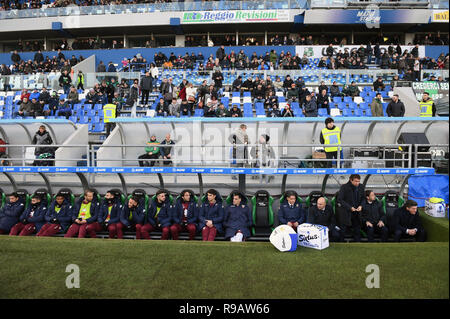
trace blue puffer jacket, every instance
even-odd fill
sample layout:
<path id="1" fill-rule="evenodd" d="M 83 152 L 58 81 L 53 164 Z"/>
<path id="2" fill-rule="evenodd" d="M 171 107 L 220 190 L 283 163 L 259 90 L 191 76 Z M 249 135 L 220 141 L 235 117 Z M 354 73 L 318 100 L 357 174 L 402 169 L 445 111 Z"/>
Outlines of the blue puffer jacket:
<path id="1" fill-rule="evenodd" d="M 6 232 L 9 232 L 12 227 L 19 222 L 20 215 L 22 214 L 25 208 L 25 205 L 21 199 L 20 199 L 13 203 L 9 203 L 5 204 L 3 208 L 0 211 L 0 229 Z"/>
<path id="2" fill-rule="evenodd" d="M 45 223 L 45 215 L 47 212 L 47 206 L 42 201 L 40 204 L 34 211 L 33 217 L 29 217 L 30 214 L 33 209 L 32 205 L 30 204 L 28 208 L 24 211 L 20 217 L 19 221 L 21 222 L 22 220 L 26 219 L 28 223 L 32 223 L 35 225 L 36 231 L 37 233 Z"/>
<path id="3" fill-rule="evenodd" d="M 62 204 L 59 212 L 55 212 L 55 206 L 57 205 L 56 200 L 53 200 L 45 216 L 45 221 L 49 223 L 51 223 L 53 219 L 56 219 L 59 224 L 60 224 L 62 229 L 61 231 L 64 232 L 68 229 L 72 220 L 72 207 L 69 202 L 65 199 Z"/>
<path id="4" fill-rule="evenodd" d="M 157 216 L 156 217 L 157 211 L 157 199 L 153 200 L 152 201 L 150 205 L 147 217 L 147 222 L 151 224 L 152 226 L 157 227 L 159 223 L 161 228 L 171 226 L 172 212 L 172 208 L 174 208 L 170 205 L 170 201 L 168 197 L 166 197 L 166 201 L 163 203 Z"/>
<path id="5" fill-rule="evenodd" d="M 171 218 L 172 224 L 182 224 L 182 221 L 184 213 L 183 202 L 182 198 L 178 198 L 172 210 L 172 214 Z M 195 224 L 197 228 L 198 227 L 197 223 L 198 219 L 198 210 L 199 212 L 198 204 L 194 201 L 192 196 L 187 209 L 187 223 L 190 224 Z"/>
<path id="6" fill-rule="evenodd" d="M 123 208 L 123 206 L 120 200 L 120 198 L 116 198 L 115 201 L 112 206 L 110 215 L 110 219 L 108 224 L 114 224 L 120 222 L 120 218 Z M 98 213 L 98 217 L 97 221 L 101 224 L 104 223 L 108 215 L 108 210 L 109 206 L 106 200 L 104 200 L 102 204 L 99 207 Z"/>
<path id="7" fill-rule="evenodd" d="M 227 239 L 234 236 L 239 229 L 245 238 L 250 237 L 250 228 L 253 224 L 253 220 L 251 211 L 248 205 L 247 207 L 245 196 L 244 198 L 239 206 L 231 205 L 226 207 L 225 209 L 223 225 L 225 228 L 225 238 Z"/>
<path id="8" fill-rule="evenodd" d="M 126 203 L 123 208 L 121 212 L 120 219 L 120 221 L 124 226 L 128 227 L 131 225 L 142 224 L 144 223 L 145 213 L 145 209 L 139 205 L 131 209 L 128 207 L 128 203 Z"/>
<path id="9" fill-rule="evenodd" d="M 223 228 L 224 210 L 222 197 L 218 193 L 216 197 L 216 202 L 212 207 L 205 196 L 205 201 L 201 205 L 199 209 L 198 227 L 201 231 L 206 225 L 206 220 L 211 220 L 214 226 L 218 232 L 223 233 Z"/>

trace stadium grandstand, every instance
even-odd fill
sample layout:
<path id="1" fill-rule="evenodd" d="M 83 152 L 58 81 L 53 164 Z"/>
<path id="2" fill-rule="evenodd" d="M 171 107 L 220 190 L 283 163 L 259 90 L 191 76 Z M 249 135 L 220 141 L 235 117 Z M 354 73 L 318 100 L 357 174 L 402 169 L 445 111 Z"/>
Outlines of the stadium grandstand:
<path id="1" fill-rule="evenodd" d="M 152 246 L 161 258 L 170 258 L 171 254 L 192 254 L 212 246 L 188 246 L 176 240 L 218 241 L 222 248 L 241 240 L 274 262 L 275 251 L 268 242 L 273 229 L 286 223 L 296 229 L 303 223 L 321 223 L 313 217 L 315 211 L 330 210 L 330 219 L 324 223 L 330 229 L 330 266 L 337 277 L 339 254 L 348 254 L 355 260 L 378 241 L 374 252 L 382 265 L 399 247 L 427 253 L 418 261 L 420 272 L 446 267 L 446 273 L 429 272 L 430 279 L 441 282 L 415 296 L 405 292 L 414 287 L 408 274 L 398 278 L 398 286 L 376 296 L 361 290 L 350 296 L 369 298 L 448 298 L 448 255 L 449 61 L 448 0 L 285 0 L 237 1 L 145 0 L 0 0 L 0 249 L 7 256 L 20 245 L 25 249 L 44 243 L 33 237 L 54 237 L 46 249 L 59 249 L 65 261 L 70 250 L 83 252 L 78 240 L 69 241 L 58 237 L 138 239 L 169 239 L 167 246 Z M 284 290 L 274 284 L 274 293 L 216 294 L 216 289 L 188 294 L 187 298 L 306 298 L 305 293 Z M 10 284 L 0 294 L 2 298 L 21 297 L 20 289 Z M 49 290 L 40 294 L 33 291 L 25 297 L 74 297 Z M 94 292 L 83 297 L 124 297 L 120 289 L 114 293 Z M 348 290 L 313 295 L 318 298 L 343 298 Z M 149 294 L 148 298 L 184 298 L 169 288 L 165 295 Z M 248 265 L 267 275 L 255 252 Z M 233 279 L 236 268 L 213 262 Z M 125 240 L 120 245 L 132 255 L 137 248 Z M 428 211 L 439 205 L 443 210 L 439 219 Z M 375 228 L 366 217 L 380 212 Z M 14 283 L 14 271 L 2 273 Z M 291 259 L 286 264 L 294 270 L 297 261 Z M 110 255 L 104 255 L 105 263 L 115 263 Z M 86 243 L 95 251 L 98 240 Z M 176 264 L 168 262 L 168 268 L 180 271 Z M 258 280 L 254 273 L 245 285 Z M 320 287 L 326 287 L 325 279 L 318 278 Z M 256 291 L 271 290 L 260 285 Z M 424 240 L 435 246 L 422 246 Z M 242 257 L 246 251 L 234 251 Z"/>

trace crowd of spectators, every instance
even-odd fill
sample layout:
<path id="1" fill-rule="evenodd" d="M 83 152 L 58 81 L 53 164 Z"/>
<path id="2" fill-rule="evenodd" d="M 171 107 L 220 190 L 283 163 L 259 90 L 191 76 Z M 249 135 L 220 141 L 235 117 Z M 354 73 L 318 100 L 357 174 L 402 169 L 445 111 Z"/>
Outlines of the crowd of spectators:
<path id="1" fill-rule="evenodd" d="M 30 0 L 26 1 L 12 0 L 0 0 L 0 10 L 31 9 L 49 8 L 66 7 L 73 5 L 82 6 L 88 6 L 109 5 L 113 4 L 117 5 L 126 4 L 153 3 L 163 3 L 172 2 L 172 0 Z"/>
<path id="2" fill-rule="evenodd" d="M 18 51 L 14 51 L 11 55 L 11 65 L 7 66 L 4 63 L 1 67 L 1 75 L 22 74 L 47 73 L 52 72 L 62 72 L 66 70 L 70 73 L 74 65 L 84 60 L 84 56 L 75 57 L 77 56 L 66 57 L 59 48 L 54 56 L 50 58 L 49 56 L 44 57 L 42 51 L 38 50 L 34 55 L 33 60 L 23 60 Z"/>

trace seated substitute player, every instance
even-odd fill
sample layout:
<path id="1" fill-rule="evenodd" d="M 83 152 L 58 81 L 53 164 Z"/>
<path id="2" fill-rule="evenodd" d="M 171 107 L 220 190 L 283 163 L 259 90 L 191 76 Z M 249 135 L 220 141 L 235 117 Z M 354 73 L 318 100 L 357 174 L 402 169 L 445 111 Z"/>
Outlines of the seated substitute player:
<path id="1" fill-rule="evenodd" d="M 19 219 L 25 208 L 25 205 L 16 192 L 9 195 L 9 201 L 0 211 L 0 234 L 8 234 L 13 226 L 19 221 Z"/>
<path id="2" fill-rule="evenodd" d="M 334 213 L 331 205 L 327 204 L 324 196 L 317 199 L 317 204 L 310 207 L 308 211 L 307 223 L 315 224 L 324 226 L 328 227 L 329 231 L 330 239 L 333 241 L 338 241 L 340 238 L 340 230 L 338 226 L 336 226 L 336 221 Z"/>
<path id="3" fill-rule="evenodd" d="M 223 232 L 223 228 L 224 208 L 222 204 L 222 199 L 220 195 L 215 189 L 209 189 L 206 194 L 206 202 L 202 203 L 202 204 L 199 210 L 198 225 L 202 232 L 202 241 L 214 241 L 217 234 Z"/>
<path id="4" fill-rule="evenodd" d="M 381 203 L 377 200 L 374 192 L 370 190 L 366 190 L 365 192 L 366 200 L 362 203 L 362 207 L 361 220 L 363 229 L 366 231 L 369 242 L 374 242 L 374 233 L 381 233 L 381 242 L 386 242 L 388 238 L 389 231 L 385 224 L 386 222 L 386 217 L 383 210 Z"/>
<path id="5" fill-rule="evenodd" d="M 125 229 L 129 231 L 135 231 L 136 239 L 140 239 L 143 237 L 148 240 L 148 235 L 146 236 L 142 234 L 142 228 L 144 224 L 145 220 L 145 208 L 143 205 L 139 205 L 139 199 L 136 197 L 131 197 L 128 202 L 123 208 L 120 215 L 120 223 L 116 223 L 116 230 L 118 239 L 123 239 L 123 230 Z"/>
<path id="6" fill-rule="evenodd" d="M 99 204 L 97 198 L 92 190 L 86 190 L 83 197 L 79 199 L 72 209 L 72 223 L 64 237 L 69 238 L 78 235 L 78 238 L 84 238 L 86 235 L 86 230 L 87 226 L 97 221 Z"/>
<path id="7" fill-rule="evenodd" d="M 120 198 L 116 198 L 114 192 L 108 191 L 105 195 L 105 199 L 99 207 L 97 221 L 92 223 L 87 226 L 86 230 L 91 238 L 96 238 L 96 233 L 104 230 L 109 232 L 109 238 L 112 239 L 117 236 L 117 225 L 120 221 L 120 215 L 122 211 L 123 207 Z"/>
<path id="8" fill-rule="evenodd" d="M 20 217 L 19 222 L 10 230 L 10 235 L 14 236 L 16 235 L 23 236 L 27 236 L 40 231 L 40 230 L 45 223 L 45 215 L 47 211 L 47 208 L 45 204 L 38 195 L 34 195 L 31 200 L 31 205 L 24 211 Z"/>
<path id="9" fill-rule="evenodd" d="M 189 240 L 193 240 L 195 236 L 197 230 L 198 208 L 198 204 L 194 200 L 194 195 L 190 190 L 185 190 L 181 192 L 181 197 L 177 199 L 175 204 L 172 210 L 172 224 L 170 227 L 170 231 L 173 239 L 178 240 L 180 232 L 185 231 L 189 232 Z"/>
<path id="10" fill-rule="evenodd" d="M 52 201 L 52 202 L 45 216 L 46 225 L 44 224 L 36 236 L 53 236 L 59 233 L 65 233 L 69 227 L 71 222 L 72 207 L 67 199 L 61 194 L 57 194 L 56 199 Z"/>
<path id="11" fill-rule="evenodd" d="M 172 208 L 169 201 L 169 197 L 165 190 L 159 190 L 156 194 L 156 198 L 151 202 L 148 213 L 148 217 L 147 222 L 144 226 L 142 230 L 145 235 L 144 237 L 149 239 L 149 233 L 157 230 L 162 232 L 161 239 L 165 240 L 169 239 L 170 228 L 171 224 L 171 210 Z"/>
<path id="12" fill-rule="evenodd" d="M 278 212 L 278 217 L 280 224 L 285 224 L 292 227 L 296 232 L 298 226 L 306 221 L 307 216 L 301 204 L 298 200 L 296 194 L 292 191 L 288 191 L 285 196 L 285 200 L 281 204 L 280 208 Z"/>
<path id="13" fill-rule="evenodd" d="M 223 225 L 225 228 L 225 238 L 231 241 L 236 242 L 240 242 L 245 241 L 246 238 L 250 237 L 250 228 L 253 224 L 252 215 L 250 209 L 243 200 L 243 195 L 239 193 L 234 193 L 232 205 L 225 208 Z"/>
<path id="14" fill-rule="evenodd" d="M 395 226 L 394 241 L 399 242 L 402 237 L 411 238 L 416 238 L 416 241 L 422 242 L 426 241 L 426 232 L 421 222 L 421 218 L 417 209 L 418 203 L 412 200 L 407 200 L 402 207 L 397 209 L 394 213 L 394 224 Z"/>

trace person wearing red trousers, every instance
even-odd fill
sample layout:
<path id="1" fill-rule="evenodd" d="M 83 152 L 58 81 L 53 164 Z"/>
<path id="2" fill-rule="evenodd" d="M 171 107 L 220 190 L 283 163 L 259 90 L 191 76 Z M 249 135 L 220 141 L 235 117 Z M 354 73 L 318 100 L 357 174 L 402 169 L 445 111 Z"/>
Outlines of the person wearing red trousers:
<path id="1" fill-rule="evenodd" d="M 85 228 L 87 232 L 91 238 L 96 238 L 96 232 L 99 232 L 103 230 L 107 230 L 111 239 L 115 238 L 117 234 L 117 225 L 120 221 L 120 215 L 124 206 L 120 203 L 120 198 L 116 198 L 113 192 L 109 191 L 105 194 L 105 198 L 103 202 L 99 207 L 97 221 L 90 224 Z"/>
<path id="2" fill-rule="evenodd" d="M 213 189 L 209 189 L 206 194 L 206 202 L 202 203 L 200 207 L 199 212 L 198 225 L 202 232 L 202 241 L 213 241 L 218 233 L 223 233 L 223 228 L 222 224 L 224 216 L 224 208 L 222 204 L 222 199 L 219 193 Z"/>
<path id="3" fill-rule="evenodd" d="M 39 231 L 36 236 L 53 236 L 59 233 L 64 233 L 70 225 L 71 219 L 72 207 L 67 199 L 61 194 L 57 194 L 56 199 L 52 201 L 52 202 L 44 217 L 46 222 Z"/>
<path id="4" fill-rule="evenodd" d="M 8 234 L 13 226 L 19 221 L 19 219 L 25 208 L 25 206 L 23 202 L 20 198 L 17 193 L 13 192 L 9 197 L 9 203 L 5 204 L 3 208 L 0 211 L 0 234 Z"/>
<path id="5" fill-rule="evenodd" d="M 27 236 L 39 231 L 45 223 L 45 215 L 47 211 L 47 208 L 44 202 L 42 202 L 40 196 L 34 195 L 31 200 L 31 205 L 24 211 L 20 217 L 20 222 L 15 225 L 10 231 L 9 235 L 14 236 Z"/>
<path id="6" fill-rule="evenodd" d="M 185 231 L 189 232 L 189 240 L 193 240 L 195 236 L 197 230 L 198 208 L 198 204 L 194 200 L 194 195 L 190 190 L 185 190 L 180 193 L 181 197 L 176 200 L 176 203 L 172 210 L 172 224 L 170 227 L 170 231 L 173 239 L 178 240 L 180 232 Z"/>
<path id="7" fill-rule="evenodd" d="M 148 234 L 156 230 L 163 232 L 160 239 L 165 240 L 169 239 L 170 228 L 171 224 L 171 210 L 172 208 L 170 204 L 168 194 L 163 190 L 159 190 L 156 194 L 156 199 L 151 202 L 148 213 L 147 220 L 142 230 L 146 237 L 150 238 Z"/>
<path id="8" fill-rule="evenodd" d="M 83 196 L 72 209 L 72 220 L 73 224 L 69 228 L 67 232 L 64 237 L 68 238 L 78 236 L 78 238 L 84 238 L 86 235 L 86 230 L 87 226 L 93 223 L 97 220 L 98 216 L 98 210 L 99 204 L 97 200 L 94 196 L 94 192 L 90 190 L 86 190 Z"/>
<path id="9" fill-rule="evenodd" d="M 129 231 L 135 230 L 136 235 L 136 239 L 140 239 L 143 237 L 141 229 L 144 223 L 145 213 L 145 209 L 144 205 L 139 203 L 139 199 L 136 197 L 131 197 L 128 202 L 123 208 L 120 215 L 120 222 L 116 224 L 116 230 L 118 239 L 123 239 L 123 230 L 125 229 Z M 148 240 L 148 232 L 144 238 Z"/>

